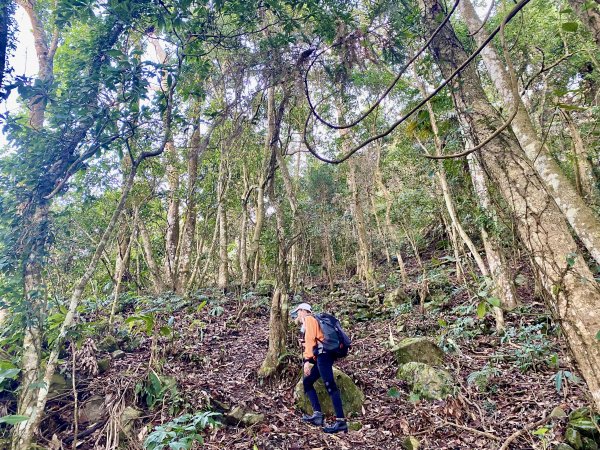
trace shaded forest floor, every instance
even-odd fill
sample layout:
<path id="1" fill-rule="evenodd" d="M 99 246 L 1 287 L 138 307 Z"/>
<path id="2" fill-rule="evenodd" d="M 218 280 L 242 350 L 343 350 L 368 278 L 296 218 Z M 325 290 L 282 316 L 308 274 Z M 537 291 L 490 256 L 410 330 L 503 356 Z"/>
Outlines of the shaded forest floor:
<path id="1" fill-rule="evenodd" d="M 209 290 L 186 300 L 171 296 L 131 300 L 122 312 L 117 334 L 122 353 L 113 354 L 107 371 L 95 377 L 79 375 L 79 405 L 83 411 L 92 397 L 104 401 L 96 422 L 80 418 L 79 433 L 84 433 L 82 449 L 104 448 L 105 442 L 119 434 L 115 419 L 128 404 L 144 411 L 128 432 L 130 441 L 121 448 L 139 448 L 150 424 L 165 423 L 185 410 L 205 411 L 217 404 L 238 405 L 266 416 L 263 422 L 249 427 L 227 425 L 205 433 L 203 448 L 226 449 L 399 449 L 405 436 L 416 436 L 423 449 L 497 449 L 508 436 L 547 415 L 559 405 L 566 413 L 587 403 L 585 384 L 567 375 L 576 374 L 561 338 L 540 300 L 534 297 L 531 278 L 523 272 L 517 277 L 522 308 L 506 316 L 506 334 L 497 335 L 490 312 L 481 320 L 476 316 L 477 295 L 458 284 L 453 277 L 454 264 L 431 252 L 427 260 L 430 293 L 425 314 L 410 303 L 393 307 L 382 304 L 383 294 L 399 286 L 399 275 L 392 267 L 380 267 L 382 286 L 369 292 L 361 284 L 351 281 L 340 283 L 332 294 L 322 286 L 307 286 L 304 299 L 317 307 L 349 320 L 354 345 L 350 355 L 337 366 L 352 377 L 366 395 L 363 413 L 349 419 L 354 430 L 342 435 L 327 435 L 300 422 L 301 413 L 294 406 L 293 392 L 301 369 L 296 329 L 293 325 L 288 337 L 290 353 L 284 358 L 280 375 L 265 382 L 255 376 L 268 347 L 269 292 L 219 295 Z M 446 352 L 446 368 L 455 376 L 459 394 L 445 401 L 428 402 L 410 397 L 408 386 L 394 377 L 398 367 L 390 349 L 395 342 L 410 336 L 431 336 Z M 50 414 L 41 426 L 50 449 L 53 434 L 67 446 L 72 438 L 73 397 L 68 389 L 49 403 Z M 566 419 L 552 419 L 545 434 L 524 433 L 508 447 L 512 449 L 540 449 L 563 440 Z M 163 383 L 154 389 L 148 376 L 150 366 Z M 107 339 L 100 335 L 96 340 L 100 349 L 106 346 Z M 560 393 L 557 389 L 557 373 L 568 374 L 560 379 Z M 412 268 L 411 279 L 418 279 L 418 269 Z M 416 292 L 417 284 L 405 287 L 408 292 Z M 98 360 L 110 353 L 98 349 Z M 89 313 L 90 324 L 99 318 Z M 62 368 L 68 374 L 69 363 Z"/>

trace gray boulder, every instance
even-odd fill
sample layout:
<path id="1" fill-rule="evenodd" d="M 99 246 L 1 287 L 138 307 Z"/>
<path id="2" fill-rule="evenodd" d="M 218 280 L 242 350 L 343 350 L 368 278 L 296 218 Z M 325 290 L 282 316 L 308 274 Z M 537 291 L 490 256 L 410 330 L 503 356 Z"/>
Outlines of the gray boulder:
<path id="1" fill-rule="evenodd" d="M 387 307 L 395 307 L 406 303 L 410 303 L 411 301 L 410 297 L 406 293 L 403 288 L 399 287 L 392 291 L 385 294 L 384 301 L 384 305 Z"/>
<path id="2" fill-rule="evenodd" d="M 393 350 L 398 364 L 404 364 L 414 362 L 423 363 L 432 366 L 442 366 L 444 359 L 444 353 L 438 346 L 426 338 L 416 337 L 403 339 Z"/>
<path id="3" fill-rule="evenodd" d="M 416 394 L 421 398 L 429 400 L 439 400 L 444 399 L 453 394 L 455 390 L 454 382 L 452 376 L 445 370 L 435 368 L 420 362 L 409 362 L 400 367 L 397 374 L 397 378 L 407 382 L 411 388 L 412 393 Z"/>
<path id="4" fill-rule="evenodd" d="M 347 415 L 360 413 L 365 399 L 363 392 L 356 385 L 349 376 L 338 369 L 334 367 L 334 379 L 340 391 L 345 414 Z M 334 415 L 333 405 L 321 378 L 314 385 L 320 402 L 323 413 L 327 415 Z M 295 387 L 294 396 L 296 404 L 302 411 L 308 414 L 313 414 L 312 407 L 308 398 L 304 393 L 302 378 Z"/>

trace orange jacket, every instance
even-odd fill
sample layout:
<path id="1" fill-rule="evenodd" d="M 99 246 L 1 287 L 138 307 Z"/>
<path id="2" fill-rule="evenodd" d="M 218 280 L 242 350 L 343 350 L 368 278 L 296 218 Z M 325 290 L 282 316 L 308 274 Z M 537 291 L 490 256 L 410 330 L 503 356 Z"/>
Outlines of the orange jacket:
<path id="1" fill-rule="evenodd" d="M 324 335 L 320 326 L 317 320 L 314 316 L 310 315 L 304 319 L 304 346 L 303 359 L 314 359 L 314 349 L 318 344 L 320 340 L 321 343 L 324 339 Z"/>

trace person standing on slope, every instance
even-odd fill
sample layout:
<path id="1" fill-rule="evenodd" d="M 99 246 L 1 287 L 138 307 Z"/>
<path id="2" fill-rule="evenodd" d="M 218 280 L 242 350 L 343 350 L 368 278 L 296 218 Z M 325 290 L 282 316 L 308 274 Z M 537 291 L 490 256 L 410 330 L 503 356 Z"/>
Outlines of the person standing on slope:
<path id="1" fill-rule="evenodd" d="M 303 415 L 302 421 L 323 427 L 323 431 L 329 433 L 348 432 L 348 427 L 345 417 L 340 392 L 335 382 L 333 374 L 333 366 L 336 356 L 323 350 L 324 334 L 318 321 L 312 314 L 312 307 L 307 303 L 301 303 L 292 310 L 291 314 L 293 319 L 300 324 L 304 336 L 303 343 L 303 383 L 304 391 L 309 399 L 314 411 L 312 415 Z M 329 426 L 324 424 L 324 417 L 314 384 L 319 378 L 323 379 L 324 384 L 332 401 L 336 416 L 336 422 Z"/>

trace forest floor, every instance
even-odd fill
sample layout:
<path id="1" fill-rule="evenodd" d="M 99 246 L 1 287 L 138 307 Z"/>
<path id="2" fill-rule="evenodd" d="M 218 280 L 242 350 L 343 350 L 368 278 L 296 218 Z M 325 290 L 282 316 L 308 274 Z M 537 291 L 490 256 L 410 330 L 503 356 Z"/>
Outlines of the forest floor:
<path id="1" fill-rule="evenodd" d="M 138 339 L 138 344 L 111 361 L 109 369 L 96 377 L 79 377 L 79 407 L 85 410 L 89 398 L 104 398 L 105 417 L 95 425 L 80 418 L 79 433 L 83 433 L 81 449 L 105 448 L 106 439 L 115 439 L 114 417 L 128 404 L 144 410 L 125 448 L 140 448 L 149 426 L 168 422 L 182 410 L 205 411 L 217 402 L 238 405 L 266 416 L 263 422 L 248 427 L 225 425 L 205 433 L 203 448 L 276 450 L 309 449 L 398 449 L 406 435 L 417 437 L 421 449 L 499 449 L 507 437 L 547 416 L 558 406 L 567 413 L 587 403 L 585 384 L 578 380 L 563 341 L 540 300 L 534 297 L 531 281 L 526 273 L 519 274 L 519 297 L 524 306 L 506 316 L 506 334 L 496 334 L 490 312 L 483 320 L 476 317 L 477 294 L 459 286 L 453 278 L 453 263 L 431 254 L 427 262 L 430 278 L 430 302 L 424 314 L 414 305 L 384 306 L 381 297 L 352 280 L 337 285 L 333 295 L 321 286 L 307 287 L 304 300 L 350 321 L 348 331 L 355 343 L 349 356 L 339 362 L 338 367 L 353 378 L 366 397 L 362 413 L 349 419 L 355 429 L 340 435 L 329 435 L 300 421 L 301 413 L 294 405 L 293 391 L 301 369 L 296 326 L 289 333 L 290 354 L 284 358 L 281 374 L 265 382 L 256 376 L 268 346 L 269 297 L 254 293 L 219 295 L 211 292 L 186 300 L 164 297 L 131 304 L 122 314 L 121 330 L 132 324 L 146 323 L 148 335 Z M 399 339 L 412 336 L 431 336 L 446 352 L 446 367 L 454 376 L 460 392 L 449 400 L 432 402 L 411 398 L 407 384 L 395 378 L 397 367 L 391 347 Z M 68 392 L 49 403 L 49 417 L 42 426 L 47 441 L 61 439 L 67 449 L 72 438 L 73 397 Z M 566 419 L 556 419 L 521 434 L 508 449 L 544 449 L 563 440 Z M 177 387 L 152 391 L 148 378 L 150 366 L 163 379 L 175 380 Z M 398 286 L 398 274 L 388 266 L 384 293 Z M 150 337 L 162 324 L 170 326 Z M 151 323 L 139 317 L 154 317 Z M 69 373 L 69 363 L 62 369 Z"/>

